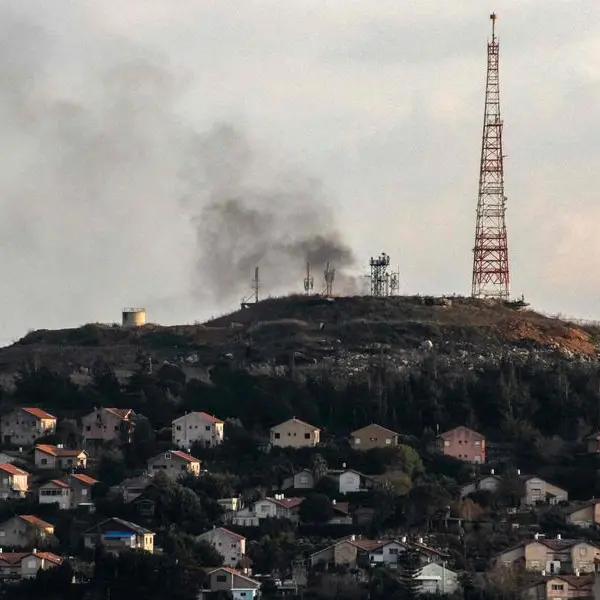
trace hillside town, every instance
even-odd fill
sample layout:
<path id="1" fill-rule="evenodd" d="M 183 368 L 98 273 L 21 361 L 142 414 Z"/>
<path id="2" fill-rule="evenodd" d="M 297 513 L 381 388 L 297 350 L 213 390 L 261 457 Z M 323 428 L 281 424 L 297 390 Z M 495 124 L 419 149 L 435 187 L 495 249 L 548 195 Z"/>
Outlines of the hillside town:
<path id="1" fill-rule="evenodd" d="M 0 577 L 6 589 L 17 591 L 37 581 L 78 598 L 120 597 L 118 590 L 137 590 L 136 573 L 161 570 L 146 597 L 213 598 L 224 594 L 237 600 L 253 598 L 373 598 L 430 596 L 454 598 L 590 598 L 597 594 L 596 574 L 600 565 L 600 499 L 572 497 L 569 489 L 536 473 L 524 471 L 504 456 L 512 451 L 505 444 L 489 443 L 485 435 L 463 424 L 419 438 L 368 420 L 344 436 L 292 415 L 265 430 L 247 429 L 236 414 L 215 415 L 203 410 L 178 410 L 175 404 L 164 409 L 174 415 L 168 427 L 155 427 L 144 414 L 132 408 L 95 405 L 90 412 L 67 409 L 50 396 L 44 406 L 20 405 L 15 397 L 2 400 L 0 468 Z M 600 432 L 588 436 L 581 448 L 581 460 L 598 461 Z M 93 381 L 97 393 L 119 383 L 106 371 Z M 161 370 L 166 388 L 179 377 L 176 368 L 165 366 Z M 117 390 L 120 398 L 127 398 L 127 390 Z M 173 585 L 183 586 L 175 596 Z"/>

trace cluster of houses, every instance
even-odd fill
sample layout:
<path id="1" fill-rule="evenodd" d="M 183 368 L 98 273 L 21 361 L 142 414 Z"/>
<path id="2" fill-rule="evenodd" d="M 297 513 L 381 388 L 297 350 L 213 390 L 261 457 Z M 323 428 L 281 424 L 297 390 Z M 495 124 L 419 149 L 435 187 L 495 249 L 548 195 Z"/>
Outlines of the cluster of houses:
<path id="1" fill-rule="evenodd" d="M 36 442 L 41 438 L 56 431 L 57 418 L 40 408 L 18 407 L 1 417 L 0 434 L 5 450 L 0 453 L 0 495 L 4 500 L 34 495 L 41 504 L 57 504 L 60 511 L 86 507 L 93 514 L 92 489 L 99 481 L 85 472 L 106 443 L 131 443 L 136 414 L 130 409 L 98 408 L 81 419 L 81 449 Z M 240 600 L 249 600 L 259 594 L 261 584 L 246 553 L 247 537 L 231 530 L 256 527 L 265 519 L 284 519 L 298 523 L 305 490 L 313 489 L 323 476 L 333 481 L 339 496 L 367 492 L 377 485 L 378 478 L 344 466 L 339 469 L 329 469 L 321 475 L 305 468 L 282 480 L 275 494 L 244 505 L 241 497 L 219 499 L 224 515 L 222 521 L 198 537 L 212 545 L 223 558 L 223 566 L 206 570 L 206 587 L 200 597 L 216 591 L 227 591 Z M 600 564 L 600 547 L 582 540 L 548 540 L 539 536 L 500 553 L 497 558 L 499 565 L 519 564 L 532 573 L 530 595 L 536 598 L 582 597 L 591 590 L 596 564 Z M 421 592 L 452 594 L 459 588 L 459 574 L 448 567 L 449 555 L 420 538 L 368 539 L 350 534 L 311 554 L 296 572 L 305 574 L 313 568 L 345 565 L 357 569 L 381 565 L 396 568 L 401 554 L 409 549 L 416 551 L 422 561 L 419 579 Z M 127 502 L 151 509 L 153 477 L 159 472 L 174 482 L 184 475 L 200 476 L 202 462 L 189 453 L 193 445 L 215 447 L 224 441 L 224 421 L 204 412 L 189 412 L 172 421 L 173 448 L 149 459 L 143 476 L 125 480 L 110 490 Z M 14 516 L 0 525 L 0 581 L 33 576 L 39 571 L 61 564 L 62 557 L 45 550 L 54 546 L 54 526 L 36 516 L 24 514 Z M 83 532 L 82 543 L 85 548 L 93 548 L 101 543 L 107 551 L 117 553 L 131 549 L 155 552 L 155 533 L 135 523 L 118 518 L 108 518 Z M 437 447 L 444 455 L 482 466 L 486 461 L 486 441 L 484 436 L 466 427 L 457 427 L 438 436 Z M 276 447 L 299 448 L 318 446 L 322 430 L 296 417 L 270 428 L 270 444 Z M 518 474 L 523 484 L 522 505 L 567 503 L 569 492 L 536 476 Z M 400 434 L 377 424 L 371 424 L 350 433 L 348 444 L 357 451 L 399 446 Z M 350 502 L 332 500 L 330 525 L 350 525 L 368 522 L 374 509 L 351 511 Z M 565 508 L 568 522 L 585 528 L 600 525 L 600 500 Z M 502 480 L 493 470 L 463 486 L 459 494 L 464 498 L 481 491 L 496 492 Z M 27 463 L 23 465 L 24 447 L 32 451 Z M 302 584 L 302 575 L 297 575 L 296 584 Z M 7 548 L 19 551 L 2 552 Z"/>

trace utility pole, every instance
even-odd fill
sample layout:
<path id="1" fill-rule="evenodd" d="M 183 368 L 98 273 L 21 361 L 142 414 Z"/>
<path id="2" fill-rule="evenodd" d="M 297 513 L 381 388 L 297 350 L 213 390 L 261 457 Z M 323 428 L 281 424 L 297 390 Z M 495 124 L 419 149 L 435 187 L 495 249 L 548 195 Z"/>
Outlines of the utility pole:
<path id="1" fill-rule="evenodd" d="M 504 178 L 502 136 L 503 125 L 500 112 L 499 59 L 499 44 L 495 32 L 496 13 L 492 13 L 490 17 L 492 24 L 492 36 L 487 46 L 487 70 L 483 130 L 476 224 L 472 281 L 472 296 L 478 298 L 495 298 L 501 300 L 509 300 L 509 273 L 508 250 L 505 216 L 507 199 L 504 193 Z"/>

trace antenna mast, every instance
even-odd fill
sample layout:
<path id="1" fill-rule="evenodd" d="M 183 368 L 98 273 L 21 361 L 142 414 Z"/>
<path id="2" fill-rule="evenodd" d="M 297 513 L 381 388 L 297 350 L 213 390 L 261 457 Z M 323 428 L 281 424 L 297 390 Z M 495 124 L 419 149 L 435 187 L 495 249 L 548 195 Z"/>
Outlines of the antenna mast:
<path id="1" fill-rule="evenodd" d="M 325 293 L 326 297 L 333 297 L 333 285 L 335 277 L 335 268 L 331 268 L 328 260 L 324 273 L 324 278 L 326 286 Z"/>
<path id="2" fill-rule="evenodd" d="M 314 279 L 311 275 L 311 270 L 309 261 L 306 264 L 306 276 L 303 281 L 304 285 L 305 294 L 309 296 L 314 287 Z"/>
<path id="3" fill-rule="evenodd" d="M 509 297 L 509 270 L 507 236 L 505 218 L 507 198 L 504 194 L 504 178 L 502 140 L 502 123 L 500 111 L 499 76 L 499 44 L 495 34 L 496 13 L 492 13 L 490 17 L 492 24 L 492 37 L 487 46 L 487 72 L 480 172 L 472 280 L 472 296 L 478 298 L 494 298 L 507 301 Z"/>
<path id="4" fill-rule="evenodd" d="M 247 308 L 249 305 L 258 303 L 259 301 L 260 280 L 259 277 L 259 266 L 255 266 L 254 277 L 252 281 L 252 285 L 253 293 L 252 295 L 242 299 L 241 308 Z"/>

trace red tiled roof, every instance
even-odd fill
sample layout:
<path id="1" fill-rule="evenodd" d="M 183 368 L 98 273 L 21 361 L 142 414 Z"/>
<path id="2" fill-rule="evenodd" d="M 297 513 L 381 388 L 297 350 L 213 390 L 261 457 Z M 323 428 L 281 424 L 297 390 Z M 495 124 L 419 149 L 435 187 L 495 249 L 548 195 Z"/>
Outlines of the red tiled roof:
<path id="1" fill-rule="evenodd" d="M 444 432 L 440 434 L 439 438 L 440 437 L 443 439 L 450 434 L 458 430 L 464 430 L 476 435 L 483 439 L 484 437 L 482 434 L 465 426 L 458 426 Z"/>
<path id="2" fill-rule="evenodd" d="M 53 528 L 53 525 L 44 521 L 41 519 L 33 515 L 19 515 L 18 518 L 23 520 L 32 525 L 40 529 L 46 529 Z"/>
<path id="3" fill-rule="evenodd" d="M 541 584 L 545 584 L 549 581 L 558 579 L 564 581 L 574 588 L 581 588 L 594 585 L 594 574 L 568 575 L 551 575 L 553 574 L 545 576 L 541 575 L 532 580 L 529 587 Z"/>
<path id="4" fill-rule="evenodd" d="M 72 474 L 72 478 L 77 480 L 86 485 L 92 486 L 99 482 L 95 479 L 85 474 L 82 473 Z"/>
<path id="5" fill-rule="evenodd" d="M 31 553 L 31 555 L 37 556 L 43 559 L 48 560 L 57 564 L 61 564 L 64 560 L 59 556 L 53 553 L 49 552 L 41 552 L 37 551 L 39 552 Z"/>
<path id="6" fill-rule="evenodd" d="M 29 475 L 29 473 L 9 463 L 0 463 L 0 470 L 2 470 L 10 474 L 15 475 Z"/>
<path id="7" fill-rule="evenodd" d="M 209 575 L 215 572 L 220 571 L 225 571 L 231 574 L 242 578 L 253 583 L 258 587 L 262 584 L 259 582 L 249 577 L 238 570 L 228 567 L 216 567 L 218 568 L 213 568 L 207 571 Z"/>
<path id="8" fill-rule="evenodd" d="M 304 499 L 296 497 L 290 498 L 277 499 L 273 498 L 266 498 L 270 501 L 282 507 L 287 509 L 291 509 L 295 508 L 301 504 Z"/>
<path id="9" fill-rule="evenodd" d="M 27 556 L 32 553 L 24 552 L 2 552 L 0 555 L 0 563 L 5 563 L 9 565 L 15 565 L 20 562 L 23 558 Z"/>
<path id="10" fill-rule="evenodd" d="M 293 418 L 287 420 L 272 427 L 270 428 L 273 429 L 277 428 L 287 423 L 292 422 L 300 424 L 312 429 L 320 431 L 321 430 L 317 427 L 306 422 L 296 418 L 297 417 L 293 417 Z"/>
<path id="11" fill-rule="evenodd" d="M 189 462 L 201 462 L 196 458 L 182 451 L 176 450 L 171 450 L 170 453 L 180 458 Z"/>
<path id="12" fill-rule="evenodd" d="M 133 409 L 127 408 L 123 409 L 117 408 L 109 408 L 105 407 L 105 411 L 109 412 L 114 415 L 123 420 L 128 420 L 130 416 L 133 411 Z"/>
<path id="13" fill-rule="evenodd" d="M 356 434 L 366 429 L 373 428 L 390 433 L 394 435 L 400 435 L 396 432 L 388 428 L 387 428 L 375 423 L 371 423 L 371 424 L 360 428 L 350 433 L 352 434 L 349 434 L 353 436 Z"/>
<path id="14" fill-rule="evenodd" d="M 58 448 L 57 446 L 46 444 L 39 444 L 35 446 L 35 449 L 47 454 L 54 456 L 69 457 L 69 456 L 76 457 L 80 455 L 84 451 L 80 449 L 73 450 L 73 449 Z"/>
<path id="15" fill-rule="evenodd" d="M 42 409 L 33 407 L 19 407 L 24 411 L 38 418 L 43 419 L 52 419 L 56 420 L 56 417 Z"/>

